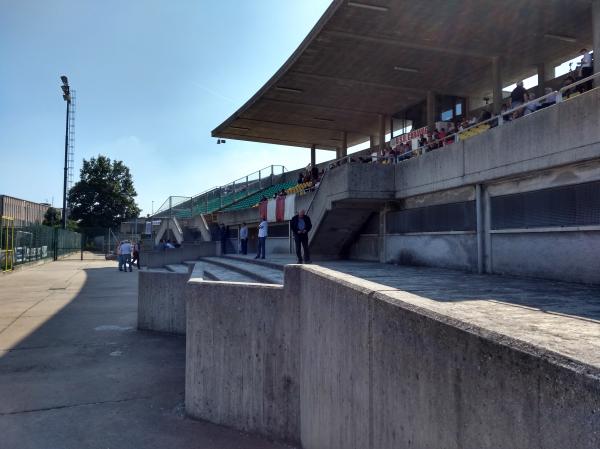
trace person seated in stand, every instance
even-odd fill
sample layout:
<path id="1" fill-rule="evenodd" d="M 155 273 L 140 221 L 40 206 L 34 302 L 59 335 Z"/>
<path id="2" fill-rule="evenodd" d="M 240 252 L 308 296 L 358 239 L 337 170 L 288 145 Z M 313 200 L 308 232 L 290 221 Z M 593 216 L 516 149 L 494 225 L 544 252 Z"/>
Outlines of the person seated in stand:
<path id="1" fill-rule="evenodd" d="M 539 109 L 540 105 L 539 102 L 535 102 L 535 94 L 532 92 L 530 92 L 526 94 L 526 100 L 529 104 L 525 106 L 523 115 L 527 115 L 532 113 Z"/>
<path id="2" fill-rule="evenodd" d="M 511 114 L 507 114 L 505 113 L 509 110 L 509 106 L 507 104 L 503 104 L 501 109 L 501 113 L 504 122 L 507 122 L 512 120 L 512 116 Z"/>
<path id="3" fill-rule="evenodd" d="M 574 83 L 575 81 L 573 77 L 569 76 L 567 76 L 563 81 L 562 88 L 566 87 Z M 568 89 L 562 92 L 564 93 L 562 94 L 564 98 L 569 98 L 576 91 L 573 89 Z"/>
<path id="4" fill-rule="evenodd" d="M 540 105 L 538 109 L 542 109 L 550 106 L 556 104 L 556 95 L 550 87 L 546 87 L 545 89 L 544 96 L 545 98 L 542 100 Z"/>
<path id="5" fill-rule="evenodd" d="M 447 135 L 445 128 L 441 128 L 439 132 L 438 133 L 438 139 L 440 140 L 438 146 L 440 148 L 444 146 L 445 144 L 445 139 Z"/>
<path id="6" fill-rule="evenodd" d="M 490 111 L 489 111 L 486 106 L 481 112 L 478 121 L 478 123 L 481 123 L 486 121 L 492 118 L 492 115 Z"/>
<path id="7" fill-rule="evenodd" d="M 445 141 L 445 145 L 449 145 L 453 143 L 454 143 L 455 138 L 454 134 L 456 133 L 456 127 L 453 121 L 449 125 L 447 133 L 447 137 Z"/>
<path id="8" fill-rule="evenodd" d="M 304 177 L 302 172 L 301 171 L 298 175 L 298 177 L 297 184 L 301 184 L 305 182 Z"/>
<path id="9" fill-rule="evenodd" d="M 416 154 L 418 154 L 418 151 L 423 151 L 425 147 L 426 148 L 428 144 L 428 140 L 426 136 L 424 135 L 422 135 L 418 142 L 418 149 Z"/>

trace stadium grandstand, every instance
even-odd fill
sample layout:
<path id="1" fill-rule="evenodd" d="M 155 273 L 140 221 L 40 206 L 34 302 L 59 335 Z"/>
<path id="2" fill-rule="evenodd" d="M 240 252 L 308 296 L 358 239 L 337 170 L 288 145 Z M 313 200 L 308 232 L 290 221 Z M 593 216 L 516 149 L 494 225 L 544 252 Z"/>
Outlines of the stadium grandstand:
<path id="1" fill-rule="evenodd" d="M 138 307 L 140 329 L 186 334 L 185 410 L 189 416 L 284 441 L 306 449 L 350 448 L 597 449 L 600 445 L 600 163 L 600 65 L 592 59 L 600 50 L 600 0 L 334 0 L 295 52 L 252 98 L 211 132 L 216 137 L 306 148 L 307 166 L 298 170 L 267 170 L 195 197 L 168 200 L 157 215 L 163 231 L 175 230 L 184 248 L 148 251 L 145 271 L 140 269 Z M 317 165 L 316 149 L 331 151 L 331 160 Z M 303 253 L 294 253 L 294 241 L 303 243 Z"/>
<path id="2" fill-rule="evenodd" d="M 243 221 L 250 224 L 250 250 L 254 248 L 262 201 L 275 203 L 277 196 L 287 195 L 287 211 L 306 208 L 316 224 L 309 241 L 314 253 L 326 258 L 351 258 L 452 268 L 491 273 L 513 273 L 587 282 L 600 282 L 600 265 L 588 263 L 589 247 L 600 244 L 598 131 L 595 121 L 598 110 L 598 65 L 591 62 L 600 41 L 600 18 L 595 1 L 515 1 L 510 7 L 502 2 L 471 0 L 430 4 L 405 1 L 354 2 L 335 0 L 282 68 L 249 100 L 211 133 L 215 137 L 308 148 L 306 169 L 289 172 L 282 167 L 270 167 L 194 197 L 170 197 L 153 217 L 178 220 L 198 238 L 212 238 L 218 222 L 237 230 Z M 289 230 L 271 242 L 268 252 L 291 252 L 291 236 Z M 316 149 L 332 151 L 331 161 L 316 165 Z M 268 217 L 280 226 L 287 225 L 286 214 Z M 472 29 L 478 29 L 477 39 L 472 39 Z"/>

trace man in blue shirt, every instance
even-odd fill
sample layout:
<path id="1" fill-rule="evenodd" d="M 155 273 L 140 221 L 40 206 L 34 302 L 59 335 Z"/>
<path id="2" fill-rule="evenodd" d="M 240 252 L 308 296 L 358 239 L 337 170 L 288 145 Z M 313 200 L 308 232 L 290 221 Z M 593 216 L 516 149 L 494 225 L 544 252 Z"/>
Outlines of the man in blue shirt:
<path id="1" fill-rule="evenodd" d="M 308 233 L 312 228 L 312 224 L 310 218 L 306 215 L 305 210 L 300 210 L 292 219 L 290 225 L 294 236 L 296 248 L 297 263 L 311 263 L 310 254 L 308 244 Z M 302 254 L 302 249 L 304 253 L 304 258 Z"/>

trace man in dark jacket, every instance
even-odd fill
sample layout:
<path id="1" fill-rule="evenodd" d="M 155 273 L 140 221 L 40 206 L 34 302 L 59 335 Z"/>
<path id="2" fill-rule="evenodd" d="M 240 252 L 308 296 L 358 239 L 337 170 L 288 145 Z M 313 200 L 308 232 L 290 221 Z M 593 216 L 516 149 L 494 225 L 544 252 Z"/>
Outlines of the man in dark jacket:
<path id="1" fill-rule="evenodd" d="M 303 263 L 311 263 L 308 245 L 308 233 L 312 227 L 311 219 L 306 215 L 304 210 L 300 210 L 297 215 L 294 216 L 291 221 L 291 228 L 294 236 L 296 248 L 296 253 L 299 264 Z M 304 259 L 302 256 L 302 248 L 304 251 Z"/>

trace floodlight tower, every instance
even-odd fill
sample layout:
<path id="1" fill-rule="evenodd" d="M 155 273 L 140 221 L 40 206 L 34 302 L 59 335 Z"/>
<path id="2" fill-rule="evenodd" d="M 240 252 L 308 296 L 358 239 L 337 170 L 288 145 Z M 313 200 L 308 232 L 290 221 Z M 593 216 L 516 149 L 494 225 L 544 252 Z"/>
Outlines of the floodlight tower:
<path id="1" fill-rule="evenodd" d="M 60 78 L 62 82 L 61 88 L 63 93 L 63 98 L 67 105 L 66 115 L 65 136 L 64 174 L 63 191 L 62 228 L 66 230 L 68 209 L 67 208 L 67 194 L 68 186 L 72 181 L 73 175 L 74 155 L 73 151 L 74 147 L 74 122 L 75 100 L 75 91 L 71 91 L 67 76 L 63 75 Z"/>

